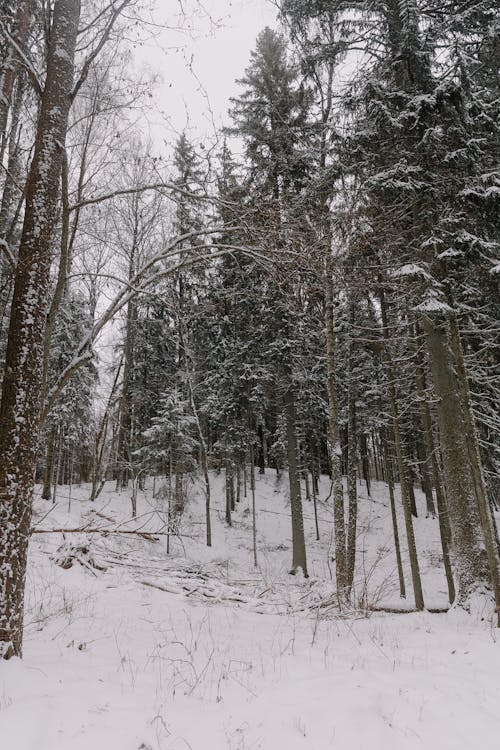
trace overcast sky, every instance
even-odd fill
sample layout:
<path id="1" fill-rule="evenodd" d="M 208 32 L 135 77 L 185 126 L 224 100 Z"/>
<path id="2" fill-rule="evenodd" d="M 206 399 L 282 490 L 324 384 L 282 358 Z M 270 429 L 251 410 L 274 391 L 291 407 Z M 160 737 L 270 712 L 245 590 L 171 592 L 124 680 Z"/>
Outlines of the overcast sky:
<path id="1" fill-rule="evenodd" d="M 183 0 L 187 18 L 179 16 L 180 0 L 155 0 L 154 22 L 161 28 L 135 53 L 138 66 L 146 65 L 160 74 L 162 82 L 156 87 L 158 114 L 149 114 L 154 140 L 159 146 L 164 139 L 172 143 L 176 134 L 188 126 L 192 139 L 214 136 L 214 127 L 228 121 L 226 115 L 229 97 L 239 92 L 235 80 L 243 75 L 258 34 L 266 26 L 277 27 L 276 10 L 268 0 L 199 0 Z M 184 29 L 174 29 L 182 23 Z"/>

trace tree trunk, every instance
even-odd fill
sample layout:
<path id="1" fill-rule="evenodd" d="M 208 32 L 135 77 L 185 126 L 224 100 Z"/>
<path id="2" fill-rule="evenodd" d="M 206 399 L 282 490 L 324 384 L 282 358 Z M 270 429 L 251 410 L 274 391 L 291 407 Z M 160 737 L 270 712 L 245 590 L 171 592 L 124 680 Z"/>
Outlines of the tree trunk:
<path id="1" fill-rule="evenodd" d="M 481 459 L 478 439 L 473 415 L 473 411 L 458 322 L 456 315 L 451 315 L 450 321 L 451 345 L 454 357 L 460 396 L 462 404 L 469 456 L 481 523 L 485 539 L 493 591 L 495 599 L 498 622 L 500 627 L 500 558 L 497 540 L 498 534 L 495 521 L 488 498 Z"/>
<path id="2" fill-rule="evenodd" d="M 392 524 L 399 583 L 401 598 L 406 598 L 406 591 L 402 561 L 398 526 L 395 500 L 393 472 L 392 465 L 392 457 L 389 453 L 387 436 L 384 434 L 382 438 L 384 455 L 386 466 L 386 471 L 389 490 Z"/>
<path id="3" fill-rule="evenodd" d="M 353 371 L 354 344 L 353 340 L 354 322 L 354 300 L 350 300 L 350 328 L 348 348 L 347 375 L 348 400 L 347 449 L 347 476 L 348 510 L 346 576 L 346 586 L 350 595 L 353 583 L 355 569 L 358 504 L 357 499 L 356 472 L 357 457 L 356 452 L 356 387 L 354 382 Z"/>
<path id="4" fill-rule="evenodd" d="M 53 469 L 55 444 L 56 440 L 56 428 L 52 426 L 47 439 L 47 447 L 42 494 L 42 499 L 50 500 L 51 494 L 51 484 Z"/>
<path id="5" fill-rule="evenodd" d="M 395 376 L 390 349 L 389 333 L 385 297 L 382 288 L 379 293 L 383 327 L 383 334 L 385 345 L 385 357 L 391 413 L 397 464 L 399 476 L 403 509 L 412 577 L 412 581 L 416 610 L 424 610 L 424 603 L 417 552 L 415 541 L 410 503 L 406 480 L 402 441 L 400 427 L 399 414 L 395 384 Z"/>
<path id="6" fill-rule="evenodd" d="M 27 549 L 31 522 L 32 498 L 39 426 L 41 373 L 53 231 L 56 218 L 58 189 L 71 100 L 76 42 L 80 12 L 80 0 L 55 0 L 48 52 L 46 80 L 42 98 L 34 152 L 26 187 L 26 203 L 11 311 L 5 371 L 0 408 L 0 534 L 0 651 L 4 658 L 22 654 L 22 628 Z"/>
<path id="7" fill-rule="evenodd" d="M 415 378 L 420 405 L 425 451 L 431 462 L 433 481 L 435 487 L 441 543 L 450 604 L 454 602 L 456 594 L 450 557 L 451 533 L 450 522 L 445 498 L 442 489 L 441 479 L 432 430 L 432 422 L 430 408 L 425 396 L 426 381 L 420 349 L 416 340 L 415 349 Z M 415 337 L 418 332 L 415 328 Z"/>
<path id="8" fill-rule="evenodd" d="M 360 436 L 360 447 L 362 467 L 363 476 L 366 486 L 367 493 L 368 497 L 371 497 L 370 469 L 369 463 L 368 446 L 368 441 L 366 433 L 362 433 Z"/>
<path id="9" fill-rule="evenodd" d="M 6 134 L 8 114 L 15 82 L 21 60 L 17 49 L 8 40 L 4 40 L 4 44 L 8 51 L 0 73 L 0 143 L 2 146 Z M 31 20 L 30 0 L 21 0 L 18 5 L 16 16 L 14 36 L 17 45 L 22 51 L 25 48 Z"/>
<path id="10" fill-rule="evenodd" d="M 434 391 L 438 401 L 438 412 L 441 450 L 452 539 L 452 555 L 458 588 L 457 594 L 459 603 L 466 606 L 470 597 L 479 586 L 490 583 L 490 573 L 481 522 L 477 503 L 466 441 L 466 434 L 462 406 L 445 323 L 441 320 L 426 317 L 423 322 L 432 369 Z"/>
<path id="11" fill-rule="evenodd" d="M 231 487 L 232 481 L 231 464 L 230 460 L 226 456 L 225 465 L 225 501 L 226 499 L 225 508 L 225 519 L 228 526 L 232 526 L 232 512 L 233 508 Z"/>
<path id="12" fill-rule="evenodd" d="M 125 338 L 123 358 L 123 372 L 122 391 L 120 400 L 117 454 L 117 489 L 123 489 L 128 486 L 131 469 L 131 443 L 132 419 L 131 386 L 135 336 L 137 320 L 137 306 L 135 300 L 131 300 L 128 304 L 127 309 Z M 132 278 L 135 260 L 134 256 L 135 246 L 131 254 L 129 273 L 129 278 Z"/>
<path id="13" fill-rule="evenodd" d="M 308 578 L 305 541 L 304 535 L 303 518 L 299 470 L 298 463 L 296 429 L 295 408 L 294 397 L 290 388 L 286 393 L 284 400 L 286 416 L 287 448 L 292 526 L 292 564 L 291 573 L 295 574 L 298 568 L 302 569 L 304 577 Z"/>
<path id="14" fill-rule="evenodd" d="M 335 376 L 336 367 L 335 356 L 334 307 L 332 280 L 327 272 L 326 285 L 325 323 L 326 333 L 327 385 L 328 403 L 329 453 L 332 475 L 334 515 L 335 553 L 337 592 L 340 601 L 345 598 L 346 588 L 346 539 L 343 490 L 341 468 L 342 453 L 340 443 L 338 420 L 338 409 Z"/>
<path id="15" fill-rule="evenodd" d="M 256 509 L 256 498 L 255 475 L 255 465 L 253 451 L 253 445 L 250 443 L 250 482 L 251 496 L 252 518 L 252 535 L 253 555 L 254 567 L 258 568 L 257 545 Z"/>

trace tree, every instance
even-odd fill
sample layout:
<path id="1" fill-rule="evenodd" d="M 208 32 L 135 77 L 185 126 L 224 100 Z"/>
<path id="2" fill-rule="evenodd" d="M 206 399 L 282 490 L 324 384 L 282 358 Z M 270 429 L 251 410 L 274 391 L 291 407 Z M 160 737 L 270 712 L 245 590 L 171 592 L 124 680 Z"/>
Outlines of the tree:
<path id="1" fill-rule="evenodd" d="M 231 114 L 235 124 L 233 131 L 244 140 L 248 162 L 248 187 L 254 207 L 254 230 L 267 233 L 265 243 L 276 259 L 292 247 L 293 239 L 293 223 L 290 219 L 293 214 L 294 200 L 306 183 L 309 166 L 308 156 L 302 144 L 311 102 L 311 92 L 299 80 L 299 71 L 288 59 L 284 38 L 267 28 L 259 36 L 244 78 L 238 82 L 245 88 L 242 95 L 232 100 Z M 295 296 L 298 287 L 294 276 L 281 267 L 282 274 L 279 285 L 270 273 L 263 287 L 270 308 L 273 312 L 273 321 L 259 321 L 259 330 L 264 333 L 266 369 L 270 373 L 273 362 L 274 375 L 270 378 L 274 391 L 280 398 L 285 413 L 291 508 L 293 548 L 292 573 L 300 567 L 307 576 L 306 554 L 302 515 L 299 456 L 296 419 L 296 390 L 294 356 L 299 350 L 298 337 L 292 320 L 295 309 L 301 306 Z"/>
<path id="2" fill-rule="evenodd" d="M 130 0 L 124 0 L 99 16 L 105 30 L 94 42 L 75 83 L 73 79 L 76 47 L 81 9 L 80 0 L 55 0 L 50 26 L 45 79 L 42 88 L 32 68 L 28 66 L 35 88 L 41 95 L 34 150 L 25 190 L 25 206 L 11 309 L 5 369 L 0 408 L 0 527 L 1 533 L 0 556 L 0 635 L 1 653 L 4 658 L 21 655 L 24 589 L 28 540 L 30 529 L 33 484 L 42 401 L 41 394 L 47 300 L 49 291 L 49 274 L 52 258 L 52 241 L 57 218 L 59 186 L 65 158 L 64 148 L 71 104 L 84 82 L 90 65 L 105 44 L 118 17 Z"/>
<path id="3" fill-rule="evenodd" d="M 10 320 L 5 372 L 0 409 L 0 525 L 2 536 L 0 548 L 0 641 L 3 658 L 21 654 L 22 646 L 23 601 L 27 548 L 31 517 L 31 499 L 39 422 L 41 375 L 45 314 L 51 256 L 51 238 L 56 218 L 58 190 L 73 82 L 74 60 L 80 13 L 80 0 L 59 0 L 55 3 L 48 54 L 46 78 L 41 103 L 34 154 L 27 183 L 25 212 Z"/>

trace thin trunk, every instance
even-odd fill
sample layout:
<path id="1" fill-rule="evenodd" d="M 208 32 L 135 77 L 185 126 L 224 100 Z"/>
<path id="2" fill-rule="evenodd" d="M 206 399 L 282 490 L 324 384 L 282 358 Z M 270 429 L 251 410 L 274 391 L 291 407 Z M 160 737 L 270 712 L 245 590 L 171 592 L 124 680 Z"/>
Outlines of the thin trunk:
<path id="1" fill-rule="evenodd" d="M 388 384 L 389 396 L 397 464 L 399 476 L 403 509 L 412 577 L 412 581 L 416 610 L 424 610 L 424 601 L 416 546 L 414 533 L 410 503 L 406 481 L 404 460 L 395 383 L 395 376 L 390 349 L 390 344 L 386 305 L 384 292 L 380 288 L 379 295 L 383 327 L 383 336 L 385 344 L 384 350 Z"/>
<path id="2" fill-rule="evenodd" d="M 252 514 L 252 533 L 253 553 L 254 567 L 258 567 L 257 546 L 256 508 L 256 499 L 255 476 L 255 470 L 253 450 L 253 445 L 250 443 L 249 453 L 250 451 L 250 478 L 251 492 Z"/>
<path id="3" fill-rule="evenodd" d="M 347 534 L 347 560 L 346 583 L 349 594 L 353 584 L 355 567 L 356 553 L 357 520 L 358 510 L 356 476 L 356 466 L 357 462 L 356 451 L 356 392 L 353 380 L 352 365 L 352 344 L 348 357 L 348 411 L 347 444 L 348 449 L 347 462 L 348 519 Z"/>
<path id="4" fill-rule="evenodd" d="M 12 108 L 12 118 L 10 126 L 9 144 L 4 184 L 0 209 L 0 239 L 5 241 L 10 228 L 10 219 L 12 206 L 14 201 L 14 197 L 22 182 L 20 162 L 20 136 L 22 128 L 19 123 L 25 88 L 24 78 L 20 78 L 18 82 L 16 94 Z"/>
<path id="5" fill-rule="evenodd" d="M 428 459 L 431 463 L 433 481 L 435 489 L 443 559 L 448 589 L 448 595 L 450 603 L 454 602 L 456 594 L 450 556 L 451 534 L 450 522 L 446 502 L 442 488 L 441 477 L 434 443 L 431 414 L 426 395 L 426 382 L 421 353 L 418 344 L 417 331 L 415 327 L 415 379 L 419 400 L 425 449 Z"/>
<path id="6" fill-rule="evenodd" d="M 68 470 L 69 468 L 68 487 L 68 513 L 72 512 L 71 511 L 72 494 L 73 476 L 73 448 L 70 449 L 69 455 L 69 459 L 68 464 L 69 462 Z"/>
<path id="7" fill-rule="evenodd" d="M 53 471 L 54 457 L 54 453 L 56 438 L 56 427 L 51 427 L 47 440 L 47 449 L 42 493 L 42 498 L 46 500 L 50 500 L 51 494 L 51 482 Z"/>
<path id="8" fill-rule="evenodd" d="M 326 284 L 325 325 L 326 331 L 327 386 L 328 402 L 329 453 L 332 476 L 335 548 L 336 578 L 338 599 L 343 601 L 346 591 L 346 537 L 344 507 L 344 499 L 341 470 L 342 453 L 340 443 L 338 420 L 337 392 L 335 378 L 336 371 L 335 350 L 334 315 L 333 284 L 330 273 L 327 273 Z"/>
<path id="9" fill-rule="evenodd" d="M 294 396 L 290 388 L 286 393 L 284 399 L 286 418 L 287 448 L 292 527 L 292 566 L 290 573 L 295 574 L 301 567 L 304 577 L 308 578 L 306 555 L 300 482 L 297 448 L 295 408 Z"/>
<path id="10" fill-rule="evenodd" d="M 199 416 L 194 398 L 193 388 L 191 374 L 188 362 L 186 362 L 187 383 L 190 406 L 192 412 L 195 419 L 196 428 L 198 436 L 200 451 L 200 461 L 204 478 L 205 492 L 205 512 L 206 534 L 206 545 L 210 548 L 212 543 L 211 530 L 211 492 L 209 475 L 207 450 Z M 238 493 L 239 491 L 239 476 L 238 478 Z"/>
<path id="11" fill-rule="evenodd" d="M 261 422 L 258 426 L 258 449 L 257 460 L 259 468 L 259 474 L 265 475 L 265 443 L 264 430 Z"/>
<path id="12" fill-rule="evenodd" d="M 366 433 L 361 433 L 360 438 L 361 459 L 362 465 L 363 478 L 365 482 L 368 497 L 371 497 L 370 467 L 369 462 L 368 445 L 368 441 Z"/>
<path id="13" fill-rule="evenodd" d="M 168 490 L 167 513 L 167 547 L 166 551 L 168 555 L 170 552 L 170 539 L 171 531 L 172 509 L 172 501 L 173 483 L 172 481 L 174 468 L 173 463 L 173 453 L 172 448 L 170 448 L 169 455 L 169 467 Z"/>
<path id="14" fill-rule="evenodd" d="M 384 435 L 383 440 L 383 448 L 386 467 L 386 471 L 389 490 L 393 534 L 398 573 L 400 592 L 401 598 L 406 598 L 406 591 L 401 553 L 396 509 L 394 487 L 394 480 L 392 466 L 392 458 L 389 454 L 387 439 Z"/>
<path id="15" fill-rule="evenodd" d="M 312 494 L 314 513 L 315 526 L 316 536 L 316 540 L 319 541 L 320 539 L 319 524 L 318 520 L 317 497 L 316 486 L 313 477 L 312 486 Z"/>
<path id="16" fill-rule="evenodd" d="M 21 57 L 13 44 L 4 38 L 3 42 L 7 51 L 6 59 L 3 63 L 0 73 L 0 147 L 4 143 L 7 127 L 7 123 L 11 100 L 17 75 L 21 65 Z M 21 0 L 18 5 L 16 14 L 15 27 L 13 36 L 17 45 L 21 50 L 25 49 L 31 21 L 31 17 L 30 0 Z"/>
<path id="17" fill-rule="evenodd" d="M 226 457 L 225 466 L 225 520 L 228 526 L 232 526 L 232 507 L 230 485 L 231 480 L 230 469 L 230 462 Z"/>
<path id="18" fill-rule="evenodd" d="M 61 484 L 60 477 L 61 466 L 62 446 L 62 429 L 59 425 L 58 434 L 58 441 L 57 460 L 55 464 L 54 479 L 53 483 L 52 502 L 54 505 L 56 502 L 57 492 L 57 488 L 58 484 Z"/>

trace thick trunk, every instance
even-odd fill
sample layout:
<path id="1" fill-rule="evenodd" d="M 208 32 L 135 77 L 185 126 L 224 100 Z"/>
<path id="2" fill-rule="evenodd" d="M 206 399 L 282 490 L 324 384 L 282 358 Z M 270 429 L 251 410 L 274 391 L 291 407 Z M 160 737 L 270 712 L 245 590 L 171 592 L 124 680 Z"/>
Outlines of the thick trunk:
<path id="1" fill-rule="evenodd" d="M 438 412 L 441 450 L 452 539 L 452 556 L 458 589 L 457 594 L 459 603 L 466 605 L 469 598 L 479 586 L 490 583 L 490 572 L 470 464 L 462 406 L 445 323 L 438 319 L 425 318 L 424 325 L 427 345 L 431 361 L 434 391 L 438 401 Z"/>
<path id="2" fill-rule="evenodd" d="M 26 188 L 26 206 L 13 294 L 0 415 L 0 648 L 3 656 L 21 655 L 24 593 L 27 551 L 31 520 L 32 496 L 39 424 L 41 375 L 52 236 L 56 217 L 58 189 L 70 106 L 76 41 L 80 11 L 80 0 L 56 0 L 48 53 L 46 81 L 42 99 L 34 152 Z"/>
<path id="3" fill-rule="evenodd" d="M 490 570 L 491 580 L 497 611 L 498 621 L 500 625 L 500 561 L 498 545 L 498 534 L 495 521 L 488 498 L 487 493 L 476 428 L 473 415 L 473 411 L 463 351 L 457 317 L 453 315 L 450 319 L 451 347 L 454 355 L 458 385 L 463 411 L 469 457 L 472 469 L 472 474 L 481 523 L 485 540 Z"/>

